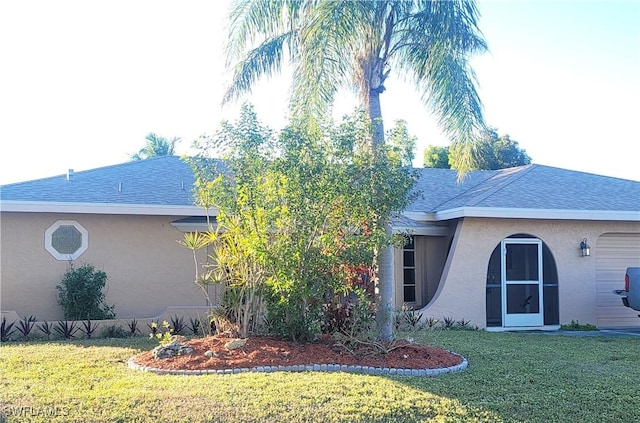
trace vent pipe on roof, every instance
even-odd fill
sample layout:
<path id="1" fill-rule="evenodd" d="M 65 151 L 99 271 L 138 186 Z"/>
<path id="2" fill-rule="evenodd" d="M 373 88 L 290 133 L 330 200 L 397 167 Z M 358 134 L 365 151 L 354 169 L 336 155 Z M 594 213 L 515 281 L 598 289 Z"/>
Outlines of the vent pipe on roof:
<path id="1" fill-rule="evenodd" d="M 73 180 L 74 176 L 74 170 L 72 169 L 68 169 L 67 173 L 66 178 L 68 181 Z"/>
<path id="2" fill-rule="evenodd" d="M 181 189 L 184 190 L 185 189 L 184 185 L 184 181 L 181 181 Z"/>
<path id="3" fill-rule="evenodd" d="M 119 182 L 118 185 L 118 192 L 121 192 L 122 190 L 122 186 L 123 186 L 122 182 Z"/>

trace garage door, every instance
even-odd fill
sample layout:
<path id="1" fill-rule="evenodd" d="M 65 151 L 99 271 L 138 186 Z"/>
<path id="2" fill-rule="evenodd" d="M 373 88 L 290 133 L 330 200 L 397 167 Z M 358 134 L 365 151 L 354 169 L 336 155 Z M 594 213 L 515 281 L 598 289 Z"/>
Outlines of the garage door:
<path id="1" fill-rule="evenodd" d="M 616 289 L 622 289 L 624 285 L 624 277 L 626 268 L 632 266 L 640 266 L 640 234 L 631 234 L 611 233 L 600 236 L 597 241 L 595 253 L 596 257 L 597 319 L 598 327 L 627 326 L 640 326 L 639 312 L 623 306 L 620 297 L 611 292 Z"/>

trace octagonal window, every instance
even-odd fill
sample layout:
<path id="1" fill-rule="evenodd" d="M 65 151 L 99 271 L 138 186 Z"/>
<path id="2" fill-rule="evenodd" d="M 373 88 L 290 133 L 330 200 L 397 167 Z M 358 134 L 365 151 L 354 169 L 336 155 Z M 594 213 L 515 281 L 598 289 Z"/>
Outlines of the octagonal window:
<path id="1" fill-rule="evenodd" d="M 45 249 L 57 260 L 76 260 L 88 247 L 88 233 L 85 228 L 81 226 L 78 222 L 70 220 L 58 220 L 45 231 Z"/>

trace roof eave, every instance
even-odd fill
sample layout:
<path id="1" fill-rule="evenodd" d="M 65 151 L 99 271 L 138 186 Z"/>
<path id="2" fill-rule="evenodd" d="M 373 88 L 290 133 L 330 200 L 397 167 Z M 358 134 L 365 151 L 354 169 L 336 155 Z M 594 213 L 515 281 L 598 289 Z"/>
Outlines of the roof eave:
<path id="1" fill-rule="evenodd" d="M 412 220 L 414 220 L 420 222 L 432 222 L 436 221 L 436 219 L 434 213 L 426 212 L 406 211 L 402 213 L 402 215 Z"/>
<path id="2" fill-rule="evenodd" d="M 432 214 L 434 221 L 442 221 L 467 217 L 494 218 L 519 219 L 538 219 L 561 220 L 622 221 L 640 221 L 640 211 L 610 210 L 576 210 L 554 209 L 500 208 L 476 207 L 462 207 L 439 211 Z"/>
<path id="3" fill-rule="evenodd" d="M 404 212 L 403 215 L 418 222 L 431 222 L 444 221 L 467 217 L 494 218 L 532 219 L 575 220 L 626 221 L 640 221 L 640 211 L 600 210 L 529 209 L 517 208 L 461 207 L 434 212 Z M 143 215 L 200 216 L 215 216 L 218 212 L 214 209 L 205 210 L 201 207 L 193 205 L 159 205 L 137 204 L 92 203 L 22 201 L 4 200 L 0 202 L 0 211 L 7 212 L 34 212 L 94 214 Z"/>
<path id="4" fill-rule="evenodd" d="M 392 227 L 392 234 L 407 234 L 411 235 L 432 236 L 449 236 L 451 231 L 448 226 L 407 226 L 399 225 Z"/>
<path id="5" fill-rule="evenodd" d="M 182 216 L 213 216 L 217 214 L 216 209 L 211 209 L 207 212 L 204 208 L 193 205 L 160 205 L 138 204 L 96 203 L 50 202 L 32 201 L 14 201 L 8 200 L 0 202 L 0 211 L 5 212 L 50 213 L 104 214 L 119 215 L 149 215 Z"/>

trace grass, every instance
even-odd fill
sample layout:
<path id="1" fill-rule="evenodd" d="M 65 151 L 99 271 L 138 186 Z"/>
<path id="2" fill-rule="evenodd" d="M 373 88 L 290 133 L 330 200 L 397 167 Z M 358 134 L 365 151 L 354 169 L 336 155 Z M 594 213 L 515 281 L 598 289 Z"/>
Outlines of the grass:
<path id="1" fill-rule="evenodd" d="M 138 352 L 150 349 L 157 344 L 145 338 L 103 339 L 2 344 L 0 351 L 0 419 L 9 422 L 261 422 L 265 421 L 350 422 L 601 422 L 640 421 L 640 398 L 637 394 L 640 371 L 638 357 L 640 338 L 546 336 L 541 334 L 489 333 L 481 331 L 439 331 L 411 332 L 416 341 L 441 346 L 462 354 L 469 359 L 469 368 L 462 372 L 431 378 L 375 376 L 335 373 L 282 373 L 191 376 L 162 376 L 130 370 L 126 365 L 127 359 Z"/>

